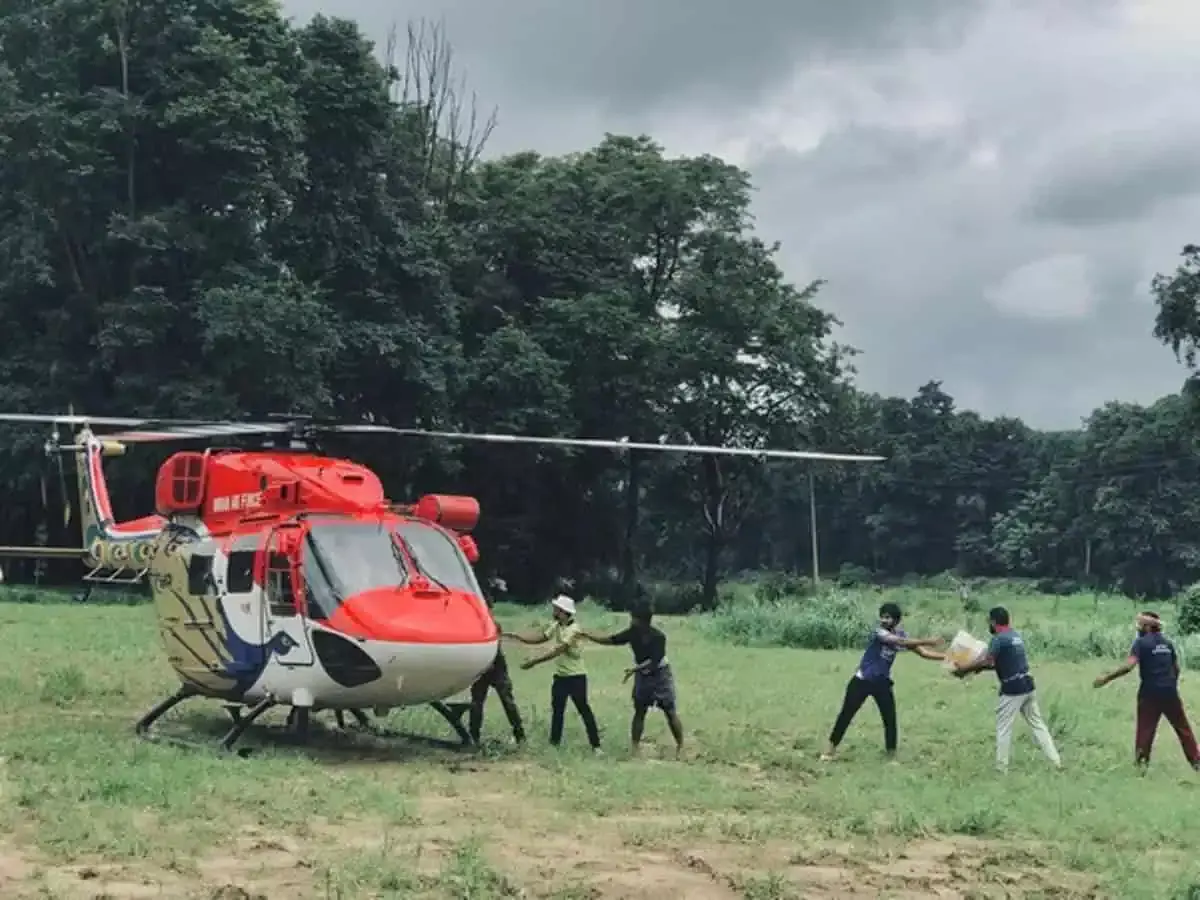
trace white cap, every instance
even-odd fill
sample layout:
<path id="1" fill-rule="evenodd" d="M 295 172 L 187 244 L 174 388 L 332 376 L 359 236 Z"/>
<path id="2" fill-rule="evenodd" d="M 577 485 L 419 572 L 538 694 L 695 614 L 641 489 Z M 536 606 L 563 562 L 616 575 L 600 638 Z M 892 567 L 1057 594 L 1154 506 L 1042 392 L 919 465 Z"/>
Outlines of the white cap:
<path id="1" fill-rule="evenodd" d="M 570 597 L 564 594 L 560 594 L 551 601 L 551 605 L 556 608 L 571 616 L 576 615 L 575 601 Z"/>

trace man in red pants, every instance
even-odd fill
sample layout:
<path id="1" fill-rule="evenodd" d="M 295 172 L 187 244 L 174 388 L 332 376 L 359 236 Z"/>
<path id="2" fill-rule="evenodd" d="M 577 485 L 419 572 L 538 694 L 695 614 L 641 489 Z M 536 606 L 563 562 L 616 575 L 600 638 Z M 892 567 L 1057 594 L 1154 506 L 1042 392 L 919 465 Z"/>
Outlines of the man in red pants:
<path id="1" fill-rule="evenodd" d="M 1189 724 L 1178 690 L 1178 682 L 1180 671 L 1177 653 L 1172 643 L 1162 634 L 1160 617 L 1154 612 L 1143 612 L 1136 617 L 1137 634 L 1124 665 L 1094 681 L 1094 687 L 1099 688 L 1131 672 L 1135 666 L 1139 668 L 1140 683 L 1137 698 L 1137 718 L 1135 748 L 1135 763 L 1144 769 L 1148 766 L 1159 718 L 1165 716 L 1175 731 L 1186 758 L 1193 768 L 1200 772 L 1200 750 Z"/>

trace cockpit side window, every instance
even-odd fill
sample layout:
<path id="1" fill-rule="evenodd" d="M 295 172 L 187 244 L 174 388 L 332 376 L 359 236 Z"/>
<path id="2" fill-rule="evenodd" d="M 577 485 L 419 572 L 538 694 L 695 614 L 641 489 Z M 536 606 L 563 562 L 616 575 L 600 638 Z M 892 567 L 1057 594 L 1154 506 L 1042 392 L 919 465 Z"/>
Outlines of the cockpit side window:
<path id="1" fill-rule="evenodd" d="M 295 616 L 297 611 L 293 589 L 293 582 L 291 570 L 291 561 L 287 555 L 279 553 L 269 553 L 267 563 L 267 598 L 271 615 L 278 617 Z"/>

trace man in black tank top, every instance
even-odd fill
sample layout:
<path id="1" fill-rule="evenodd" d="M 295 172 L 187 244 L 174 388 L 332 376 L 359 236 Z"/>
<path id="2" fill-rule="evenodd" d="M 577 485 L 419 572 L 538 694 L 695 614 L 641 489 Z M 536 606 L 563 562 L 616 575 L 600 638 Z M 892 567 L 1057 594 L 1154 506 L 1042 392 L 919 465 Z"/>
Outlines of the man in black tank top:
<path id="1" fill-rule="evenodd" d="M 1125 662 L 1119 668 L 1094 680 L 1094 687 L 1099 688 L 1130 673 L 1136 667 L 1139 671 L 1139 688 L 1137 696 L 1135 751 L 1135 764 L 1144 769 L 1148 765 L 1160 717 L 1166 717 L 1175 731 L 1185 756 L 1194 769 L 1200 771 L 1200 752 L 1186 715 L 1178 689 L 1180 668 L 1175 647 L 1162 633 L 1161 621 L 1156 612 L 1143 612 L 1135 618 L 1136 635 Z"/>
<path id="2" fill-rule="evenodd" d="M 610 636 L 595 636 L 585 632 L 583 636 L 595 643 L 612 646 L 629 645 L 633 654 L 635 665 L 626 670 L 625 679 L 634 678 L 632 697 L 634 709 L 631 725 L 631 750 L 634 755 L 638 753 L 644 729 L 645 716 L 649 708 L 656 706 L 662 710 L 676 744 L 676 758 L 682 758 L 685 734 L 677 712 L 675 685 L 672 672 L 666 656 L 666 637 L 662 631 L 652 625 L 652 613 L 648 603 L 640 600 L 630 612 L 630 625 L 625 629 Z"/>

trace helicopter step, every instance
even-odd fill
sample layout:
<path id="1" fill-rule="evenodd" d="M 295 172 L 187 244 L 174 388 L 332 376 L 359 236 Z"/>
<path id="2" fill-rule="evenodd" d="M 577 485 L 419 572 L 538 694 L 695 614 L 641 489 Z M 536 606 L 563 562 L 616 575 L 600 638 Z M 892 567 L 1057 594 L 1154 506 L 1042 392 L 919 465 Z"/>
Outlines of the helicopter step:
<path id="1" fill-rule="evenodd" d="M 83 576 L 82 580 L 91 584 L 112 585 L 133 585 L 142 583 L 148 571 L 147 567 L 139 570 L 128 568 L 109 569 L 103 566 L 96 566 Z"/>

